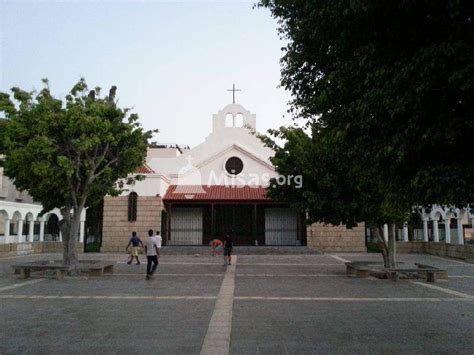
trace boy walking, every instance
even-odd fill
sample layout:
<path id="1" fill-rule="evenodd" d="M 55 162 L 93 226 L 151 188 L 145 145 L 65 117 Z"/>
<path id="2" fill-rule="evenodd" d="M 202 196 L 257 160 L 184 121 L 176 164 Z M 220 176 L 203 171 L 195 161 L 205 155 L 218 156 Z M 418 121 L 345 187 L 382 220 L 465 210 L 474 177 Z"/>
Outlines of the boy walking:
<path id="1" fill-rule="evenodd" d="M 146 280 L 150 279 L 155 271 L 158 265 L 158 259 L 160 255 L 159 249 L 161 248 L 161 238 L 158 231 L 156 236 L 151 228 L 148 232 L 148 237 L 146 241 L 145 250 L 147 257 L 147 271 Z"/>
<path id="2" fill-rule="evenodd" d="M 137 262 L 136 265 L 140 265 L 140 262 L 138 256 L 139 250 L 139 246 L 143 247 L 143 244 L 141 240 L 137 235 L 135 231 L 134 232 L 133 230 L 132 235 L 126 248 L 127 251 L 131 244 L 132 245 L 132 249 L 129 260 L 128 260 L 127 264 L 131 264 L 133 260 L 135 257 Z"/>
<path id="3" fill-rule="evenodd" d="M 233 237 L 227 234 L 224 238 L 224 266 L 231 265 L 231 257 L 233 245 Z"/>

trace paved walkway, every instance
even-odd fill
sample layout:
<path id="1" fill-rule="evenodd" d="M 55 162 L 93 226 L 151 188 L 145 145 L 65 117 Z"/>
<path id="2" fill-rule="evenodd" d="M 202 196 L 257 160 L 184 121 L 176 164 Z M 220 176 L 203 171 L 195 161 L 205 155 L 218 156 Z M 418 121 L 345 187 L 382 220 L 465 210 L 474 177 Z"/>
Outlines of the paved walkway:
<path id="1" fill-rule="evenodd" d="M 427 255 L 401 255 L 400 260 L 408 264 L 420 262 L 448 269 L 450 279 L 433 284 L 417 281 L 399 281 L 346 278 L 343 261 L 348 260 L 379 260 L 381 256 L 372 254 L 301 255 L 239 255 L 231 267 L 223 267 L 221 259 L 207 256 L 162 256 L 155 280 L 146 281 L 144 275 L 145 265 L 126 265 L 124 255 L 88 255 L 87 258 L 113 260 L 117 262 L 115 275 L 98 278 L 79 277 L 59 281 L 46 274 L 34 273 L 31 280 L 20 280 L 11 273 L 10 264 L 16 260 L 56 258 L 60 255 L 38 255 L 0 260 L 0 318 L 2 322 L 0 336 L 0 353 L 98 353 L 273 354 L 328 352 L 358 353 L 445 352 L 474 353 L 474 265 Z"/>

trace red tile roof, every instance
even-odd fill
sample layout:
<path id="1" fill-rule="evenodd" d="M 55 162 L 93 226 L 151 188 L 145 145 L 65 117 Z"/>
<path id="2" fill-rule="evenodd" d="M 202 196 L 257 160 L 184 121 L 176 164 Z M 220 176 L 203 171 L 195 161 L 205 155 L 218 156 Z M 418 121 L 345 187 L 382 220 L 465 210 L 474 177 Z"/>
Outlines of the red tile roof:
<path id="1" fill-rule="evenodd" d="M 155 174 L 155 171 L 152 169 L 146 164 L 145 164 L 139 168 L 134 172 L 137 174 Z"/>
<path id="2" fill-rule="evenodd" d="M 261 186 L 234 186 L 214 185 L 210 186 L 202 185 L 170 185 L 163 199 L 166 201 L 182 201 L 186 200 L 199 201 L 210 201 L 214 200 L 227 201 L 266 201 L 270 200 L 266 195 L 266 188 Z"/>

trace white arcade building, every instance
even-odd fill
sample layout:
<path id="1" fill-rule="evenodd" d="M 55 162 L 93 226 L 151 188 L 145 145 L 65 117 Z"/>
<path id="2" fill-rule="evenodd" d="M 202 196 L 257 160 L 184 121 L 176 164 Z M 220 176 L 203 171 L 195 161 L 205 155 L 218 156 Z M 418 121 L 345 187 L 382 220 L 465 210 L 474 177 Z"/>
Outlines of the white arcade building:
<path id="1" fill-rule="evenodd" d="M 62 239 L 58 223 L 61 218 L 60 210 L 56 209 L 41 215 L 42 208 L 41 204 L 35 203 L 27 193 L 18 191 L 13 183 L 8 177 L 3 174 L 3 168 L 0 166 L 0 254 L 14 255 L 27 254 L 37 252 L 52 252 L 61 251 L 62 247 L 61 243 Z M 85 233 L 85 219 L 86 215 L 85 210 L 81 216 L 80 228 L 80 232 L 78 236 L 78 242 L 83 244 Z"/>

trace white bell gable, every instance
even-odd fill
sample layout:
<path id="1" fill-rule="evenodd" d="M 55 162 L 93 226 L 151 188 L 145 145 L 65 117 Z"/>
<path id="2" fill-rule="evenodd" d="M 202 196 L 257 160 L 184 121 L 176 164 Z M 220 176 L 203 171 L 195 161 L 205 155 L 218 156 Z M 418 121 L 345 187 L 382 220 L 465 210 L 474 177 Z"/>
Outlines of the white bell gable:
<path id="1" fill-rule="evenodd" d="M 186 185 L 232 185 L 267 186 L 269 179 L 276 176 L 276 172 L 270 160 L 274 153 L 270 148 L 266 147 L 254 133 L 256 129 L 256 116 L 239 104 L 229 104 L 212 116 L 213 129 L 204 142 L 176 157 L 155 157 L 146 161 L 160 179 L 160 187 L 158 192 L 157 180 L 153 178 L 147 178 L 143 181 L 137 182 L 133 189 L 139 194 L 146 191 L 146 195 L 163 194 L 163 188 L 170 185 L 180 185 L 183 181 L 187 181 Z M 226 168 L 226 162 L 233 157 L 239 158 L 243 165 L 242 171 L 236 175 L 229 173 Z M 186 176 L 188 170 L 191 176 Z M 157 185 L 157 191 L 152 187 Z"/>

